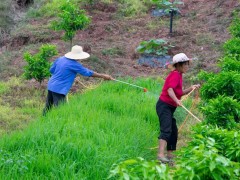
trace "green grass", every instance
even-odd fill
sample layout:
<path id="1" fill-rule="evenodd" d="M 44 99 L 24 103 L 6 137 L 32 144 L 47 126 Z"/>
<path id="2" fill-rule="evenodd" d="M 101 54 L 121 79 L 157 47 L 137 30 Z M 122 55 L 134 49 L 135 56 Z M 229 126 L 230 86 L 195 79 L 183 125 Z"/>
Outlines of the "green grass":
<path id="1" fill-rule="evenodd" d="M 11 135 L 4 136 L 0 141 L 0 179 L 99 179 L 103 179 L 107 177 L 113 164 L 130 158 L 143 157 L 148 160 L 156 159 L 156 151 L 148 148 L 156 146 L 159 129 L 158 119 L 155 110 L 155 105 L 157 101 L 158 95 L 161 90 L 162 80 L 143 79 L 139 79 L 135 81 L 128 79 L 127 81 L 147 88 L 149 92 L 145 93 L 141 90 L 127 85 L 115 82 L 109 82 L 105 83 L 93 90 L 86 90 L 83 94 L 79 94 L 71 97 L 69 103 L 55 108 L 48 113 L 46 117 L 41 117 L 22 132 L 16 132 Z"/>

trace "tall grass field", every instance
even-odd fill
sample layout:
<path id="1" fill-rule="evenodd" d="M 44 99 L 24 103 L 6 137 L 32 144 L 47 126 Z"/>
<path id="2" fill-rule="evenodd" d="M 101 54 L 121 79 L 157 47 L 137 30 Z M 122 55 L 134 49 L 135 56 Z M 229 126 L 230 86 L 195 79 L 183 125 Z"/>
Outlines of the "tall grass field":
<path id="1" fill-rule="evenodd" d="M 96 88 L 92 90 L 86 90 L 84 93 L 70 96 L 69 102 L 51 110 L 46 117 L 41 117 L 31 124 L 27 128 L 20 132 L 15 132 L 10 135 L 3 136 L 0 141 L 0 179 L 89 179 L 93 180 L 106 179 L 113 164 L 131 158 L 142 157 L 148 160 L 152 160 L 156 159 L 156 150 L 150 150 L 151 147 L 157 146 L 159 129 L 159 124 L 155 109 L 156 103 L 163 84 L 162 80 L 144 79 L 133 80 L 128 78 L 126 81 L 141 86 L 146 87 L 149 91 L 145 93 L 140 89 L 116 82 L 104 82 Z M 177 112 L 177 116 L 181 117 L 183 112 Z"/>

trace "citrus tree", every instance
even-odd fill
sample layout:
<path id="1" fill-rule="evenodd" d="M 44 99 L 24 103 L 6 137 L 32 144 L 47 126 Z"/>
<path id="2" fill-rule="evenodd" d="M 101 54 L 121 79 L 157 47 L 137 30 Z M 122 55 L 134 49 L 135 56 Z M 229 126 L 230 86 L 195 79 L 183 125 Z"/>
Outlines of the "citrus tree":
<path id="1" fill-rule="evenodd" d="M 32 55 L 28 52 L 24 53 L 24 59 L 27 63 L 28 64 L 24 66 L 24 72 L 23 76 L 28 80 L 30 79 L 34 79 L 40 83 L 41 86 L 42 81 L 47 78 L 51 76 L 49 69 L 51 65 L 50 61 L 49 60 L 54 56 L 58 54 L 57 50 L 55 45 L 51 45 L 47 44 L 41 46 L 39 52 L 33 55 Z"/>
<path id="2" fill-rule="evenodd" d="M 89 17 L 85 14 L 85 10 L 80 10 L 76 5 L 69 2 L 65 2 L 60 8 L 60 11 L 57 16 L 58 16 L 58 19 L 52 22 L 52 28 L 55 30 L 61 30 L 65 31 L 65 33 L 63 37 L 63 40 L 68 41 L 69 39 L 70 43 L 70 47 L 72 47 L 73 41 L 73 39 L 75 35 L 78 30 L 82 30 L 86 28 L 90 23 L 91 21 Z"/>

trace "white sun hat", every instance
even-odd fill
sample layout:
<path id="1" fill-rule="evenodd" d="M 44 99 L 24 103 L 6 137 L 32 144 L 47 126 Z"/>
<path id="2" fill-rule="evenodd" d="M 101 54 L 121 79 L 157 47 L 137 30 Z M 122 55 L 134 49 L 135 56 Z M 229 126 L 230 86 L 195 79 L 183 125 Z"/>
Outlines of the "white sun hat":
<path id="1" fill-rule="evenodd" d="M 170 64 L 175 64 L 179 62 L 183 62 L 191 60 L 185 55 L 187 54 L 181 53 L 178 54 L 174 55 L 173 58 L 173 62 Z"/>
<path id="2" fill-rule="evenodd" d="M 167 62 L 165 65 L 165 67 L 172 69 L 174 68 L 173 65 L 180 62 L 190 61 L 192 60 L 185 55 L 187 54 L 181 53 L 174 55 L 172 61 L 173 62 Z"/>
<path id="3" fill-rule="evenodd" d="M 85 52 L 84 52 L 82 47 L 77 45 L 76 45 L 72 47 L 71 52 L 66 53 L 65 56 L 67 58 L 76 60 L 81 59 L 85 59 L 91 56 L 87 53 Z"/>

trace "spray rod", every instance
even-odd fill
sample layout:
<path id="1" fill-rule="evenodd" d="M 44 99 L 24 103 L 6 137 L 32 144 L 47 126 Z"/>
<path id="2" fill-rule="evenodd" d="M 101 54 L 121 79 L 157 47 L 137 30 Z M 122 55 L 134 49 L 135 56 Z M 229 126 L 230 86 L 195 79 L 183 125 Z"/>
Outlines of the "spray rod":
<path id="1" fill-rule="evenodd" d="M 114 81 L 126 84 L 134 87 L 142 89 L 145 93 L 146 92 L 148 91 L 146 88 L 139 86 L 129 83 L 115 79 L 113 79 Z"/>

